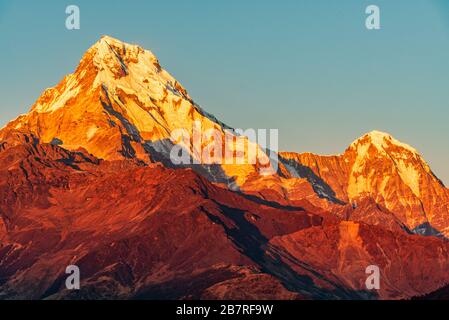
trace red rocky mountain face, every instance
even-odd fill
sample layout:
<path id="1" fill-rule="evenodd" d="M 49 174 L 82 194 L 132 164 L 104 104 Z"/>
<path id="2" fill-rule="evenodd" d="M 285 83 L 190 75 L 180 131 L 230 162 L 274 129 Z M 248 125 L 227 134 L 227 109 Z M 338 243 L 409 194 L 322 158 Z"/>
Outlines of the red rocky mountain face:
<path id="1" fill-rule="evenodd" d="M 56 87 L 46 90 L 27 114 L 18 117 L 0 131 L 0 299 L 88 299 L 107 298 L 132 299 L 400 299 L 431 295 L 449 283 L 449 241 L 449 193 L 417 151 L 387 134 L 374 131 L 355 141 L 342 155 L 322 156 L 312 154 L 280 153 L 278 170 L 270 175 L 260 175 L 257 164 L 201 164 L 178 168 L 170 162 L 171 134 L 179 128 L 191 134 L 193 125 L 199 122 L 204 129 L 216 129 L 220 136 L 232 134 L 239 143 L 253 144 L 198 106 L 180 84 L 162 68 L 157 58 L 151 52 L 109 37 L 104 37 L 87 51 L 74 73 L 64 78 Z M 81 272 L 81 290 L 67 290 L 65 284 L 67 265 L 77 265 Z M 380 290 L 369 290 L 365 285 L 366 267 L 377 264 L 381 273 Z"/>
<path id="2" fill-rule="evenodd" d="M 0 274 L 2 298 L 149 298 L 153 299 L 166 298 L 305 299 L 328 298 L 407 298 L 432 291 L 446 284 L 449 259 L 449 242 L 438 238 L 411 235 L 401 230 L 389 231 L 379 227 L 344 221 L 333 215 L 319 210 L 304 200 L 302 207 L 284 206 L 222 188 L 209 182 L 190 169 L 168 169 L 159 164 L 145 165 L 131 160 L 101 161 L 83 151 L 72 152 L 51 144 L 40 144 L 37 139 L 17 133 L 12 138 L 17 141 L 4 143 L 0 156 L 1 222 Z M 382 269 L 383 289 L 377 294 L 364 289 L 365 267 L 376 262 Z M 65 267 L 71 264 L 79 265 L 83 275 L 81 290 L 71 291 L 64 289 Z"/>
<path id="3" fill-rule="evenodd" d="M 172 170 L 157 164 L 146 166 L 134 161 L 121 161 L 109 162 L 96 159 L 84 151 L 70 152 L 51 144 L 38 144 L 37 139 L 16 135 L 25 142 L 19 144 L 6 142 L 0 154 L 0 165 L 1 222 L 0 277 L 2 298 L 62 298 L 72 293 L 64 291 L 65 265 L 77 264 L 83 272 L 83 290 L 76 292 L 76 297 L 153 298 L 173 298 L 229 295 L 236 297 L 292 298 L 299 295 L 286 290 L 277 278 L 262 270 L 263 258 L 267 255 L 263 246 L 273 237 L 323 223 L 324 217 L 311 213 L 305 209 L 276 207 L 215 186 L 189 169 Z M 252 291 L 244 286 L 245 281 L 256 284 Z"/>

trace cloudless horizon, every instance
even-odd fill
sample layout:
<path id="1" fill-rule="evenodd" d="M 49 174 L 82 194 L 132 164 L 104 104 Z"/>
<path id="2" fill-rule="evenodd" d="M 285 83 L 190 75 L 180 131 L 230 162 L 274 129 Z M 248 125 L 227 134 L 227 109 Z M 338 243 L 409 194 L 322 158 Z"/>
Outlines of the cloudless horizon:
<path id="1" fill-rule="evenodd" d="M 0 56 L 2 75 L 0 79 L 0 127 L 29 109 L 44 90 L 57 84 L 65 75 L 74 71 L 85 51 L 103 35 L 109 35 L 126 42 L 138 44 L 156 54 L 164 68 L 180 82 L 198 104 L 224 122 L 235 128 L 278 128 L 280 150 L 324 154 L 342 153 L 352 141 L 372 130 L 384 131 L 419 150 L 439 178 L 449 185 L 449 2 L 444 0 L 369 0 L 328 1 L 324 0 L 244 1 L 231 0 L 221 1 L 111 1 L 52 1 L 0 0 Z M 69 31 L 65 27 L 65 7 L 72 4 L 78 5 L 81 12 L 81 29 Z M 365 8 L 371 4 L 380 6 L 381 30 L 366 30 L 365 25 Z"/>

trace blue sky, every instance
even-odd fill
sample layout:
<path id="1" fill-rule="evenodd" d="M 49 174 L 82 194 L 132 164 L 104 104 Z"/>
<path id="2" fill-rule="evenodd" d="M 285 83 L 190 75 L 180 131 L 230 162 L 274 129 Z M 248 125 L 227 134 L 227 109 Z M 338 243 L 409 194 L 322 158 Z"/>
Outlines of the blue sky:
<path id="1" fill-rule="evenodd" d="M 1 66 L 0 89 L 0 126 L 20 114 L 26 112 L 44 89 L 58 83 L 64 75 L 73 71 L 85 51 L 104 33 L 149 48 L 160 58 L 161 64 L 185 86 L 193 98 L 208 111 L 233 127 L 248 128 L 280 128 L 280 149 L 300 152 L 309 151 L 326 154 L 343 152 L 349 143 L 364 133 L 375 129 L 385 131 L 420 150 L 437 175 L 449 185 L 449 2 L 444 0 L 345 0 L 239 1 L 235 0 L 217 1 L 196 0 L 172 1 L 48 1 L 0 0 L 0 60 Z M 368 31 L 365 27 L 365 7 L 372 3 L 381 8 L 381 31 Z M 81 31 L 65 30 L 65 7 L 71 4 L 79 5 L 81 12 Z"/>

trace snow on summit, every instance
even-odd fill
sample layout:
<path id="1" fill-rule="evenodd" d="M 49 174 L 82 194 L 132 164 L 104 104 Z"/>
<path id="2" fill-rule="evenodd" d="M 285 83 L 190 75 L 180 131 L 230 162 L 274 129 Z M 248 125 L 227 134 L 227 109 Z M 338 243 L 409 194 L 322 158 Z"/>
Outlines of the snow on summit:
<path id="1" fill-rule="evenodd" d="M 137 45 L 129 44 L 108 36 L 104 36 L 86 51 L 74 73 L 68 75 L 56 86 L 45 91 L 38 99 L 29 113 L 10 124 L 10 128 L 19 128 L 25 131 L 30 131 L 45 143 L 58 139 L 66 149 L 75 150 L 81 147 L 100 158 L 108 160 L 116 160 L 126 158 L 135 158 L 147 163 L 153 161 L 153 157 L 160 160 L 170 161 L 170 152 L 173 145 L 173 132 L 183 132 L 193 137 L 194 124 L 201 123 L 201 131 L 216 130 L 221 134 L 221 140 L 225 142 L 225 131 L 235 135 L 236 145 L 248 145 L 248 149 L 259 148 L 257 144 L 237 135 L 233 130 L 199 107 L 188 94 L 186 89 L 161 66 L 157 58 L 152 52 Z M 229 160 L 221 160 L 220 169 L 212 174 L 216 180 L 223 180 L 232 184 L 236 182 L 241 184 L 259 169 L 252 163 L 236 166 L 229 155 L 221 154 Z M 185 145 L 192 157 L 198 156 L 189 145 Z M 210 168 L 205 168 L 206 173 Z"/>
<path id="2" fill-rule="evenodd" d="M 139 46 L 126 43 L 105 35 L 92 47 L 95 52 L 93 60 L 94 64 L 99 70 L 93 87 L 103 85 L 114 92 L 117 87 L 127 92 L 132 92 L 136 94 L 142 102 L 148 102 L 150 96 L 157 99 L 163 98 L 167 89 L 176 96 L 184 94 L 185 98 L 190 99 L 185 90 L 179 86 L 176 79 L 163 69 L 162 69 L 156 56 L 151 51 L 146 50 Z"/>
<path id="3" fill-rule="evenodd" d="M 409 151 L 414 154 L 419 155 L 418 151 L 414 148 L 407 144 L 401 142 L 396 139 L 389 134 L 381 131 L 374 130 L 366 134 L 352 143 L 350 147 L 356 147 L 360 144 L 366 144 L 367 142 L 375 146 L 381 152 L 388 148 L 392 145 L 400 147 Z"/>

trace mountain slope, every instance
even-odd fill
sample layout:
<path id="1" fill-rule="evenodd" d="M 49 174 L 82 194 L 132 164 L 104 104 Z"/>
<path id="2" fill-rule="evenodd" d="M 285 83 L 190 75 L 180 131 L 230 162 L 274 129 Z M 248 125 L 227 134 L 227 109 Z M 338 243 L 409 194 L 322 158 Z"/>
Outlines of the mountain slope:
<path id="1" fill-rule="evenodd" d="M 75 297 L 106 298 L 156 297 L 177 299 L 189 295 L 199 297 L 209 286 L 218 286 L 220 282 L 235 279 L 247 280 L 262 288 L 276 285 L 279 289 L 265 295 L 269 298 L 295 297 L 280 281 L 270 275 L 270 269 L 262 271 L 261 258 L 266 256 L 262 247 L 264 239 L 323 223 L 323 217 L 311 213 L 302 208 L 275 208 L 213 185 L 189 169 L 172 170 L 159 165 L 144 166 L 134 161 L 102 161 L 81 151 L 75 153 L 50 144 L 40 144 L 36 138 L 16 134 L 9 138 L 0 152 L 0 219 L 2 227 L 0 231 L 0 298 L 61 298 L 74 292 L 64 292 L 65 266 L 75 263 L 82 270 L 83 288 Z M 247 253 L 241 239 L 251 230 L 261 242 L 254 241 L 251 254 Z M 245 291 L 233 290 L 233 296 L 257 294 L 245 287 Z M 170 283 L 171 289 L 162 293 L 160 287 Z M 179 283 L 190 283 L 196 287 L 183 286 Z"/>
<path id="2" fill-rule="evenodd" d="M 267 156 L 258 146 L 220 122 L 216 118 L 202 110 L 190 97 L 185 89 L 167 72 L 160 65 L 153 53 L 138 46 L 125 43 L 105 35 L 86 52 L 75 72 L 67 76 L 55 87 L 46 90 L 36 102 L 29 113 L 19 117 L 7 125 L 0 133 L 0 140 L 10 130 L 18 130 L 35 135 L 44 142 L 58 144 L 69 150 L 75 150 L 81 147 L 97 157 L 108 160 L 114 160 L 136 158 L 146 163 L 161 161 L 168 166 L 174 165 L 170 159 L 170 153 L 175 142 L 181 143 L 192 159 L 204 165 L 195 167 L 210 179 L 238 187 L 250 175 L 258 172 L 257 165 L 261 159 L 269 172 L 270 165 Z M 237 165 L 234 153 L 245 144 L 258 150 L 255 155 L 245 151 L 245 156 L 253 160 Z M 195 133 L 201 131 L 203 133 L 214 128 L 220 137 L 213 136 L 206 139 L 195 139 Z M 229 145 L 231 153 L 213 148 L 205 151 L 208 145 L 221 146 L 227 139 L 232 141 Z M 179 132 L 188 135 L 188 139 L 178 137 Z"/>
<path id="3" fill-rule="evenodd" d="M 377 299 L 406 299 L 424 293 L 434 291 L 430 288 L 439 288 L 445 285 L 448 281 L 447 271 L 449 267 L 449 242 L 433 237 L 425 237 L 398 232 L 392 232 L 376 226 L 372 226 L 362 223 L 344 221 L 338 224 L 319 226 L 302 230 L 295 233 L 273 238 L 270 243 L 276 247 L 286 251 L 289 255 L 284 259 L 294 270 L 301 266 L 297 261 L 313 267 L 313 271 L 326 276 L 326 279 L 357 292 L 366 289 L 365 282 L 367 278 L 366 268 L 371 265 L 378 266 L 380 271 L 380 289 L 375 291 Z"/>
<path id="4" fill-rule="evenodd" d="M 41 144 L 37 138 L 16 132 L 3 141 L 0 153 L 0 267 L 0 299 L 95 299 L 99 298 L 140 299 L 340 299 L 405 298 L 428 293 L 444 285 L 449 279 L 446 273 L 449 261 L 449 243 L 441 239 L 388 231 L 379 227 L 343 221 L 304 202 L 302 207 L 284 206 L 218 187 L 189 169 L 168 169 L 159 164 L 144 165 L 136 160 L 103 161 L 82 150 L 73 152 L 51 144 Z M 375 263 L 382 267 L 382 292 L 369 292 L 363 286 L 365 266 Z M 76 264 L 82 272 L 81 291 L 65 290 L 65 266 Z"/>

